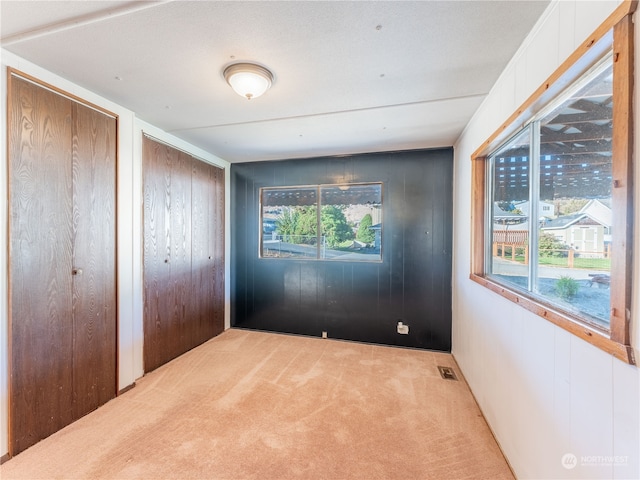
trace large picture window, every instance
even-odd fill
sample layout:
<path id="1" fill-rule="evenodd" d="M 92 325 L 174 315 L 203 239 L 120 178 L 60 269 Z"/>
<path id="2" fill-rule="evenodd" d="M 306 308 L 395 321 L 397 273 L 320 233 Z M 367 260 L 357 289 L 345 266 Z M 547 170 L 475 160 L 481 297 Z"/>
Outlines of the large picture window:
<path id="1" fill-rule="evenodd" d="M 474 235 L 472 279 L 630 363 L 635 363 L 629 341 L 629 323 L 631 302 L 632 188 L 632 113 L 632 28 L 629 13 L 620 8 L 594 36 L 537 91 L 517 113 L 474 154 Z"/>
<path id="2" fill-rule="evenodd" d="M 612 124 L 613 115 L 612 57 L 608 54 L 605 59 L 560 96 L 547 113 L 543 113 L 497 151 L 489 156 L 491 209 L 489 238 L 486 244 L 490 249 L 488 274 L 493 278 L 540 297 L 598 327 L 608 330 L 610 325 L 610 287 L 612 240 L 616 233 L 612 228 L 611 192 L 612 188 Z"/>
<path id="3" fill-rule="evenodd" d="M 261 210 L 261 227 L 260 257 L 265 258 L 279 258 L 360 261 L 381 261 L 382 235 L 382 183 L 368 183 L 362 184 L 320 185 L 310 186 L 262 188 L 260 192 Z"/>

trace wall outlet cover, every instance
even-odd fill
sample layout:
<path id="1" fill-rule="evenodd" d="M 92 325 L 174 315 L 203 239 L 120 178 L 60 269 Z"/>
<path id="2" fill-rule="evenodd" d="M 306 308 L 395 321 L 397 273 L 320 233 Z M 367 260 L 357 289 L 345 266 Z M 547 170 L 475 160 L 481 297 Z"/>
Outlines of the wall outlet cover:
<path id="1" fill-rule="evenodd" d="M 403 325 L 400 321 L 399 324 L 397 326 L 397 333 L 399 334 L 403 334 L 405 335 L 409 333 L 409 326 L 407 325 Z"/>

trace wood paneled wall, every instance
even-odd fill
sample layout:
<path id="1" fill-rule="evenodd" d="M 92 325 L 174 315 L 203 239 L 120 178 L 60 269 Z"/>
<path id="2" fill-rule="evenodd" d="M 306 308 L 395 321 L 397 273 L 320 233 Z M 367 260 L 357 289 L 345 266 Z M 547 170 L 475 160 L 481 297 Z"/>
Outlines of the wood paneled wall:
<path id="1" fill-rule="evenodd" d="M 318 336 L 324 331 L 332 338 L 451 351 L 451 314 L 453 149 L 439 149 L 292 160 L 232 164 L 231 283 L 231 326 Z M 382 262 L 373 263 L 342 261 L 326 261 L 274 258 L 259 258 L 259 192 L 261 187 L 294 186 L 343 183 L 383 182 Z M 410 326 L 408 335 L 399 335 L 396 328 L 398 320 Z"/>
<path id="2" fill-rule="evenodd" d="M 144 230 L 144 369 L 148 372 L 222 332 L 224 328 L 224 170 L 206 163 L 172 147 L 145 136 L 143 140 Z"/>
<path id="3" fill-rule="evenodd" d="M 12 73 L 9 78 L 9 262 L 11 375 L 10 388 L 10 454 L 16 454 L 115 397 L 117 387 L 116 378 L 116 296 L 115 223 L 116 119 Z"/>

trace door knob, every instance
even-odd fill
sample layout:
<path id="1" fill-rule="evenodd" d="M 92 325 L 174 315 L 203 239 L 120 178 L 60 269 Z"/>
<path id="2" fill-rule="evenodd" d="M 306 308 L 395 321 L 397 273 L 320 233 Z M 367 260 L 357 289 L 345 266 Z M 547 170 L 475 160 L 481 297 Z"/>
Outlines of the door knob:
<path id="1" fill-rule="evenodd" d="M 83 274 L 83 270 L 80 268 L 73 268 L 72 271 L 72 275 L 76 276 L 81 275 Z"/>

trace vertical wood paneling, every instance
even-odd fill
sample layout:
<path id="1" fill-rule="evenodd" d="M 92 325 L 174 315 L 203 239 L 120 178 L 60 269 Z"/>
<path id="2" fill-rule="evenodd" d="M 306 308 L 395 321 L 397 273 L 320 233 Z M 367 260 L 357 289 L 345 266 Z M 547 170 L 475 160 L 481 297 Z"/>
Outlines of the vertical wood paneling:
<path id="1" fill-rule="evenodd" d="M 449 351 L 451 346 L 452 189 L 453 168 L 452 149 L 441 149 L 388 153 L 366 154 L 340 158 L 321 158 L 275 162 L 236 163 L 231 166 L 233 195 L 232 240 L 232 326 L 320 336 L 326 330 L 328 337 Z M 318 261 L 314 260 L 262 259 L 257 256 L 260 226 L 258 200 L 260 187 L 329 184 L 338 182 L 383 182 L 383 223 L 382 262 Z M 399 320 L 410 326 L 409 335 L 398 335 L 396 327 Z"/>
<path id="2" fill-rule="evenodd" d="M 65 426 L 114 396 L 116 391 L 115 209 L 115 120 L 56 93 L 12 74 L 9 81 L 9 262 L 11 374 L 10 391 L 10 450 L 14 455 Z M 74 261 L 82 263 L 82 283 L 73 282 Z"/>
<path id="3" fill-rule="evenodd" d="M 116 220 L 115 214 L 116 120 L 84 105 L 75 104 L 73 146 L 73 232 L 74 238 L 73 267 L 77 274 L 73 276 L 74 359 L 74 385 L 75 417 L 79 418 L 115 397 L 116 387 L 116 268 L 115 250 Z"/>
<path id="4" fill-rule="evenodd" d="M 595 452 L 599 455 L 612 458 L 614 454 L 613 433 L 613 362 L 618 361 L 613 357 L 597 349 L 575 336 L 571 336 L 571 372 L 570 397 L 571 401 L 569 442 L 563 442 L 577 457 L 595 455 L 590 452 Z M 613 478 L 613 462 L 597 462 L 593 464 L 583 464 L 580 461 L 572 473 L 575 478 Z M 528 378 L 524 371 L 521 376 Z M 549 405 L 542 401 L 541 405 Z M 584 422 L 587 417 L 590 422 Z"/>
<path id="5" fill-rule="evenodd" d="M 144 215 L 144 285 L 145 295 L 144 318 L 145 340 L 144 346 L 145 372 L 151 371 L 224 330 L 224 177 L 220 169 L 204 163 L 183 152 L 145 137 L 143 141 Z"/>

